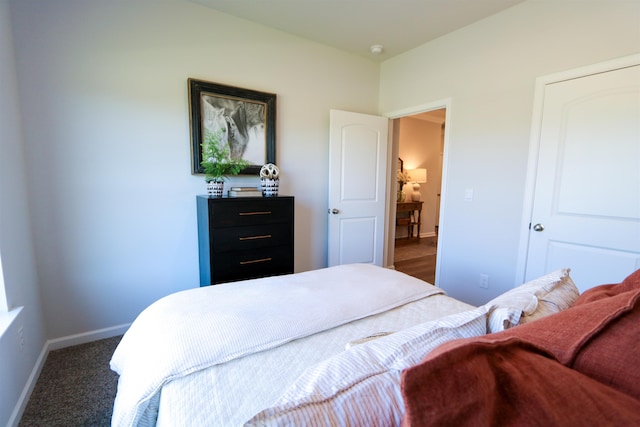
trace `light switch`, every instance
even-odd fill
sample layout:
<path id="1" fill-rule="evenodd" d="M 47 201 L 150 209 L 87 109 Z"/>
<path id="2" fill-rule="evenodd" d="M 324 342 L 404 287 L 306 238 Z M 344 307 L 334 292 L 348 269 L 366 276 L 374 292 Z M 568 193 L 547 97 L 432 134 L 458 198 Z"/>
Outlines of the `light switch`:
<path id="1" fill-rule="evenodd" d="M 469 189 L 465 189 L 464 196 L 464 201 L 467 202 L 471 202 L 473 199 L 473 189 L 471 188 Z"/>

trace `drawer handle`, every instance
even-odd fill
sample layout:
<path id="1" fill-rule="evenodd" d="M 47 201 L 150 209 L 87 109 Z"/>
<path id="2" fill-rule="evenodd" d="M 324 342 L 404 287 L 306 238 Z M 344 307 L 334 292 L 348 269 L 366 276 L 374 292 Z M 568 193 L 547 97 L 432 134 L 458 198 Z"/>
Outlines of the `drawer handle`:
<path id="1" fill-rule="evenodd" d="M 267 239 L 272 237 L 271 233 L 267 235 L 250 236 L 246 237 L 239 237 L 239 240 L 242 241 L 250 240 L 263 239 Z"/>
<path id="2" fill-rule="evenodd" d="M 273 212 L 269 211 L 255 211 L 251 212 L 240 212 L 239 215 L 242 216 L 261 215 L 269 215 Z"/>
<path id="3" fill-rule="evenodd" d="M 247 261 L 242 261 L 241 260 L 240 265 L 244 265 L 256 263 L 265 262 L 271 261 L 272 259 L 270 256 L 269 258 L 265 258 L 253 260 Z"/>

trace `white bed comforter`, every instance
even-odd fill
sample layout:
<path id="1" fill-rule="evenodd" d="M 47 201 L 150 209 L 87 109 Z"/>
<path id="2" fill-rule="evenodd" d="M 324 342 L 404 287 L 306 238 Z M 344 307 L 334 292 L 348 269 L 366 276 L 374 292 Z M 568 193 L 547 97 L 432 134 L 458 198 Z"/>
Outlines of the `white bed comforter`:
<path id="1" fill-rule="evenodd" d="M 157 301 L 142 312 L 127 332 L 112 357 L 111 368 L 120 375 L 112 420 L 112 426 L 137 426 L 152 422 L 155 413 L 161 387 L 172 380 L 206 368 L 267 349 L 423 298 L 443 291 L 426 283 L 395 271 L 364 264 L 351 264 L 290 275 L 259 279 L 188 290 L 176 293 Z"/>

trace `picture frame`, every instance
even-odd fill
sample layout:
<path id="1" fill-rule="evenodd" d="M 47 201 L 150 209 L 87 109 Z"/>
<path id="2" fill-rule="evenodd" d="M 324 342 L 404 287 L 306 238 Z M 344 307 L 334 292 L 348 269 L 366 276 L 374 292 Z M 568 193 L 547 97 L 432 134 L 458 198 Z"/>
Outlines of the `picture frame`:
<path id="1" fill-rule="evenodd" d="M 239 173 L 245 175 L 259 174 L 260 168 L 267 163 L 276 163 L 276 94 L 268 93 L 189 78 L 188 84 L 191 145 L 192 174 L 203 174 L 202 161 L 202 143 L 206 133 L 222 129 L 232 157 L 244 159 L 251 164 Z"/>

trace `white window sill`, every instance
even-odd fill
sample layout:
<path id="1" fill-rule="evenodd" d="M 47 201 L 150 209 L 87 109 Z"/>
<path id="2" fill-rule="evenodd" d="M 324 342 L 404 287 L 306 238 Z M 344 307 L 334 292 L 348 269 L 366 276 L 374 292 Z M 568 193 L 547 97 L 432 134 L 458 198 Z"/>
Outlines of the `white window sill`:
<path id="1" fill-rule="evenodd" d="M 0 313 L 0 339 L 2 338 L 11 325 L 15 320 L 18 316 L 21 311 L 22 311 L 23 307 L 15 308 L 8 312 L 4 312 Z"/>

